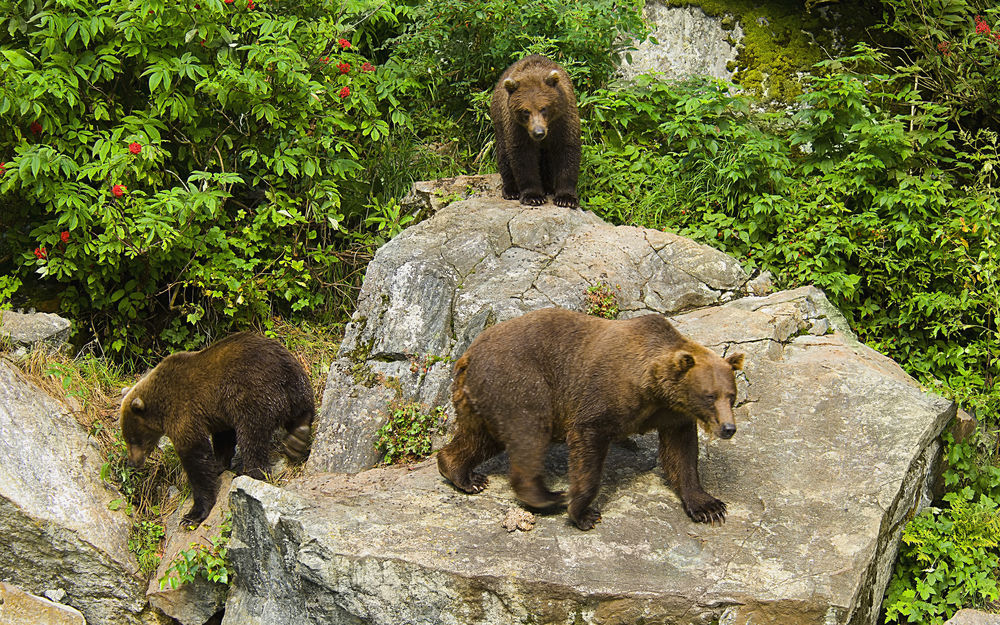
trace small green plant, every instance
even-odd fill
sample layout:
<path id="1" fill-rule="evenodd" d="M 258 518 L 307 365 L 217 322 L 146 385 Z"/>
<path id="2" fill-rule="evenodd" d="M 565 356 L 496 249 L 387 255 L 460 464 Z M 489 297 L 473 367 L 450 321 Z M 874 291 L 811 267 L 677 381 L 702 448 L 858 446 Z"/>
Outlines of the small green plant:
<path id="1" fill-rule="evenodd" d="M 901 550 L 896 572 L 889 587 L 886 602 L 886 623 L 919 623 L 923 625 L 939 625 L 961 608 L 996 600 L 1000 597 L 995 572 L 1000 564 L 1000 512 L 996 501 L 983 494 L 976 499 L 972 488 L 966 487 L 960 491 L 947 494 L 945 500 L 951 507 L 943 509 L 929 508 L 912 520 L 904 529 Z"/>
<path id="2" fill-rule="evenodd" d="M 191 543 L 190 549 L 179 552 L 159 581 L 161 590 L 167 588 L 175 589 L 180 585 L 193 582 L 199 576 L 211 582 L 229 584 L 230 574 L 227 558 L 227 548 L 232 529 L 231 517 L 228 513 L 220 525 L 220 534 L 211 538 L 211 545 L 200 543 Z"/>
<path id="3" fill-rule="evenodd" d="M 443 407 L 437 406 L 430 410 L 417 401 L 394 406 L 387 422 L 378 430 L 375 448 L 383 457 L 383 464 L 387 465 L 417 460 L 430 454 L 432 445 L 431 436 L 440 431 L 446 417 Z"/>
<path id="4" fill-rule="evenodd" d="M 621 287 L 617 285 L 612 286 L 608 283 L 602 281 L 587 288 L 586 292 L 587 314 L 608 319 L 616 319 L 619 313 L 618 300 Z"/>
<path id="5" fill-rule="evenodd" d="M 156 521 L 148 520 L 133 525 L 128 542 L 128 549 L 135 554 L 141 571 L 145 574 L 153 573 L 159 565 L 162 555 L 162 541 L 165 535 L 164 525 Z"/>
<path id="6" fill-rule="evenodd" d="M 414 354 L 409 355 L 410 363 L 410 370 L 412 373 L 425 374 L 430 370 L 433 365 L 439 362 L 451 362 L 453 359 L 447 356 L 442 356 L 434 354 L 426 354 L 422 355 Z"/>

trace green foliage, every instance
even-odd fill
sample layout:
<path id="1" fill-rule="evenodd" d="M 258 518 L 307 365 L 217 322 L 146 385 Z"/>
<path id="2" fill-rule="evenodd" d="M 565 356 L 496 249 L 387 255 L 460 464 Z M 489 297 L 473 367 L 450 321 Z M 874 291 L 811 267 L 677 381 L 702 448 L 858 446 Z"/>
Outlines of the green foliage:
<path id="1" fill-rule="evenodd" d="M 586 294 L 587 314 L 608 319 L 613 319 L 617 318 L 619 311 L 618 302 L 618 298 L 620 291 L 620 285 L 613 286 L 608 283 L 601 281 L 586 288 Z"/>
<path id="2" fill-rule="evenodd" d="M 227 559 L 227 548 L 232 529 L 231 517 L 227 514 L 221 523 L 219 533 L 210 539 L 211 545 L 197 542 L 191 543 L 190 548 L 179 552 L 177 557 L 173 560 L 159 581 L 161 590 L 168 587 L 174 589 L 181 585 L 193 582 L 196 578 L 200 577 L 215 583 L 228 584 L 231 574 Z"/>
<path id="3" fill-rule="evenodd" d="M 446 416 L 442 407 L 438 406 L 428 411 L 426 407 L 416 402 L 393 406 L 387 422 L 377 432 L 375 446 L 377 452 L 383 456 L 383 461 L 386 465 L 417 460 L 430 454 L 432 443 L 431 436 L 441 430 Z"/>
<path id="4" fill-rule="evenodd" d="M 904 529 L 899 561 L 886 598 L 886 621 L 939 625 L 963 607 L 980 605 L 1000 598 L 1000 594 L 994 572 L 1000 565 L 1000 511 L 995 500 L 985 495 L 976 496 L 972 488 L 946 494 L 945 499 L 950 505 L 948 509 L 929 508 L 913 519 Z"/>
<path id="5" fill-rule="evenodd" d="M 366 147 L 385 139 L 393 124 L 407 123 L 382 76 L 350 42 L 370 28 L 396 20 L 394 11 L 381 2 L 310 0 L 291 3 L 206 0 L 179 4 L 153 0 L 36 2 L 37 12 L 0 39 L 0 142 L 9 148 L 0 187 L 6 228 L 0 243 L 0 259 L 13 259 L 20 279 L 58 286 L 62 310 L 96 333 L 114 353 L 139 353 L 153 341 L 184 347 L 198 343 L 192 329 L 261 323 L 275 312 L 334 312 L 344 301 L 335 287 L 342 278 L 341 251 L 353 241 L 347 229 L 361 226 L 366 215 L 355 197 L 367 187 L 362 166 Z M 10 0 L 0 0 L 0 13 L 13 11 Z"/>
<path id="6" fill-rule="evenodd" d="M 130 532 L 128 547 L 136 556 L 142 574 L 149 574 L 156 570 L 162 557 L 161 544 L 165 535 L 165 529 L 161 523 L 147 520 L 133 525 Z"/>
<path id="7" fill-rule="evenodd" d="M 523 2 L 496 0 L 457 3 L 446 0 L 430 0 L 416 4 L 408 14 L 404 32 L 386 45 L 393 52 L 388 66 L 397 72 L 394 82 L 409 108 L 431 123 L 421 128 L 423 136 L 435 136 L 442 124 L 433 117 L 442 108 L 454 117 L 472 117 L 461 124 L 461 135 L 473 134 L 485 140 L 486 112 L 491 91 L 504 69 L 517 59 L 532 53 L 544 54 L 563 65 L 569 73 L 578 92 L 606 84 L 618 64 L 618 55 L 632 48 L 636 40 L 644 39 L 648 31 L 642 19 L 643 2 L 636 0 L 530 0 Z"/>

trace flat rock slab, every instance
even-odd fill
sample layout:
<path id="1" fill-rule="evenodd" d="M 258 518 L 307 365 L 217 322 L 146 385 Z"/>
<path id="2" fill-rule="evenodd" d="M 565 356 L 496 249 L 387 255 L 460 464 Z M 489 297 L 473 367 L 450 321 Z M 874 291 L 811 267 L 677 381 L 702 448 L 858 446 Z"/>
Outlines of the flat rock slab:
<path id="1" fill-rule="evenodd" d="M 491 484 L 474 497 L 457 492 L 439 477 L 433 459 L 411 467 L 377 469 L 354 475 L 311 475 L 282 489 L 237 477 L 231 499 L 235 527 L 229 553 L 236 575 L 227 605 L 224 624 L 283 623 L 451 624 L 540 623 L 625 625 L 661 623 L 823 625 L 876 623 L 904 522 L 920 504 L 942 430 L 956 412 L 953 403 L 925 392 L 893 362 L 857 342 L 819 290 L 809 287 L 678 315 L 674 320 L 684 333 L 723 353 L 739 350 L 748 354 L 740 379 L 736 436 L 728 441 L 702 440 L 701 474 L 706 490 L 729 503 L 727 523 L 714 527 L 691 522 L 656 467 L 655 434 L 611 449 L 597 503 L 604 521 L 588 533 L 571 526 L 564 511 L 536 516 L 531 531 L 510 531 L 503 526 L 515 501 L 506 479 L 504 456 L 483 465 Z M 547 461 L 553 487 L 566 488 L 565 447 L 555 446 Z"/>
<path id="2" fill-rule="evenodd" d="M 10 584 L 0 583 L 0 625 L 86 625 L 83 615 L 78 610 L 28 593 Z"/>
<path id="3" fill-rule="evenodd" d="M 491 197 L 475 197 L 443 206 L 434 216 L 408 229 L 378 250 L 367 270 L 356 311 L 346 329 L 338 355 L 330 370 L 307 468 L 309 472 L 354 472 L 369 468 L 379 460 L 374 448 L 374 433 L 385 422 L 393 403 L 419 402 L 429 408 L 442 405 L 449 414 L 452 364 L 485 327 L 539 308 L 554 306 L 586 311 L 586 288 L 603 282 L 612 288 L 620 287 L 616 300 L 624 317 L 653 312 L 673 312 L 727 301 L 743 293 L 749 278 L 738 262 L 717 250 L 670 233 L 625 226 L 613 227 L 589 212 L 546 205 L 534 209 Z"/>
<path id="4" fill-rule="evenodd" d="M 974 610 L 964 609 L 958 611 L 954 616 L 945 623 L 945 625 L 1000 625 L 1000 615 Z"/>
<path id="5" fill-rule="evenodd" d="M 100 482 L 101 455 L 84 430 L 64 406 L 28 381 L 8 362 L 0 358 L 0 581 L 9 582 L 37 595 L 54 590 L 65 591 L 65 602 L 82 612 L 90 625 L 140 623 L 145 616 L 144 581 L 139 578 L 136 561 L 127 548 L 130 523 L 126 515 L 108 510 L 109 503 L 120 495 Z"/>
<path id="6" fill-rule="evenodd" d="M 48 351 L 55 352 L 63 348 L 68 340 L 70 335 L 71 325 L 70 321 L 57 315 L 48 313 L 34 313 L 28 314 L 11 311 L 0 311 L 0 335 L 12 342 L 15 348 L 15 355 L 19 355 L 38 347 L 42 347 Z"/>

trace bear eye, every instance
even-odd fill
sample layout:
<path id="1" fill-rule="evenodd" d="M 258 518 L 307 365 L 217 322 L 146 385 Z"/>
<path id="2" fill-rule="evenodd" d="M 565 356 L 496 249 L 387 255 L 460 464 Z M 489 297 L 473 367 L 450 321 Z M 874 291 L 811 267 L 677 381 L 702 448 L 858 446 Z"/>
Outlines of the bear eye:
<path id="1" fill-rule="evenodd" d="M 530 115 L 528 111 L 526 110 L 522 110 L 518 112 L 518 114 L 519 118 L 523 121 L 527 121 L 528 120 Z"/>
<path id="2" fill-rule="evenodd" d="M 716 401 L 717 397 L 718 396 L 714 393 L 710 393 L 705 396 L 705 398 L 708 402 L 713 403 Z"/>
<path id="3" fill-rule="evenodd" d="M 540 111 L 543 117 L 547 117 L 547 107 L 542 107 Z"/>

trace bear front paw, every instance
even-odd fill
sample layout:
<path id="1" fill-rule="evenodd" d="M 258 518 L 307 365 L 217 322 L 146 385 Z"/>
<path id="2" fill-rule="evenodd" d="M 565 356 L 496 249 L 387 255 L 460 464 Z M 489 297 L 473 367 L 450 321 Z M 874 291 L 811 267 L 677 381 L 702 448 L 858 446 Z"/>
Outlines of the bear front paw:
<path id="1" fill-rule="evenodd" d="M 571 514 L 571 518 L 574 523 L 580 530 L 587 531 L 593 529 L 596 523 L 601 522 L 601 513 L 594 508 L 588 507 L 578 514 L 574 515 Z"/>
<path id="2" fill-rule="evenodd" d="M 519 200 L 521 204 L 531 206 L 539 206 L 545 204 L 545 199 L 544 195 L 530 193 L 521 193 Z"/>
<path id="3" fill-rule="evenodd" d="M 720 500 L 710 496 L 706 494 L 700 497 L 692 498 L 696 501 L 684 501 L 684 510 L 693 521 L 703 523 L 709 523 L 713 525 L 724 523 L 727 510 L 726 504 Z"/>
<path id="4" fill-rule="evenodd" d="M 560 194 L 555 196 L 553 201 L 556 206 L 574 209 L 579 208 L 579 201 L 577 196 L 568 194 Z"/>
<path id="5" fill-rule="evenodd" d="M 517 191 L 511 191 L 504 189 L 501 194 L 503 199 L 508 200 L 519 200 L 519 195 Z"/>
<path id="6" fill-rule="evenodd" d="M 488 486 L 488 477 L 478 472 L 474 472 L 470 475 L 468 487 L 465 492 L 474 494 L 482 491 Z"/>

